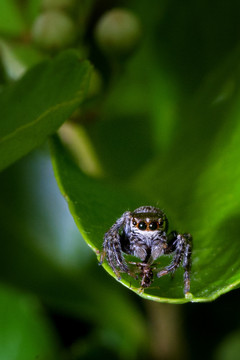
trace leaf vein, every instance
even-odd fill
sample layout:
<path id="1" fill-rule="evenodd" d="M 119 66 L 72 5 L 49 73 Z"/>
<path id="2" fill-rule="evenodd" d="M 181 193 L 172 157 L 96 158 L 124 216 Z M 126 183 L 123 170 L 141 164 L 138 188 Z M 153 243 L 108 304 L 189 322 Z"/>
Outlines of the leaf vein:
<path id="1" fill-rule="evenodd" d="M 24 131 L 32 126 L 34 126 L 47 116 L 48 114 L 57 110 L 61 108 L 69 105 L 74 104 L 78 102 L 80 103 L 80 95 L 78 91 L 78 97 L 76 97 L 73 99 L 72 100 L 63 102 L 53 106 L 44 112 L 42 114 L 32 121 L 20 127 L 19 127 L 9 134 L 5 136 L 0 139 L 0 144 L 1 144 L 7 141 L 15 136 L 19 133 Z"/>

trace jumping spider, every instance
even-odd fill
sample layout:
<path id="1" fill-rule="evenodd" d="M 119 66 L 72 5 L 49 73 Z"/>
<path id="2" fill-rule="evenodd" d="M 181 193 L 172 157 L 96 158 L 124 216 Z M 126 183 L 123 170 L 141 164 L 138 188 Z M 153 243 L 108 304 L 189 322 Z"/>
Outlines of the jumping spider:
<path id="1" fill-rule="evenodd" d="M 126 211 L 106 233 L 104 237 L 103 248 L 101 255 L 100 264 L 104 261 L 105 255 L 109 264 L 120 281 L 120 272 L 127 273 L 132 276 L 135 275 L 130 271 L 129 264 L 134 265 L 141 278 L 141 289 L 149 287 L 153 280 L 153 271 L 157 269 L 154 263 L 160 256 L 175 253 L 172 262 L 165 268 L 157 272 L 157 276 L 160 277 L 169 273 L 172 273 L 182 264 L 184 271 L 184 294 L 190 293 L 190 278 L 191 258 L 192 238 L 191 234 L 180 234 L 175 231 L 173 231 L 167 235 L 168 225 L 168 221 L 164 212 L 157 208 L 150 206 L 142 206 L 132 212 Z M 129 254 L 139 258 L 141 262 L 127 263 L 122 253 Z"/>

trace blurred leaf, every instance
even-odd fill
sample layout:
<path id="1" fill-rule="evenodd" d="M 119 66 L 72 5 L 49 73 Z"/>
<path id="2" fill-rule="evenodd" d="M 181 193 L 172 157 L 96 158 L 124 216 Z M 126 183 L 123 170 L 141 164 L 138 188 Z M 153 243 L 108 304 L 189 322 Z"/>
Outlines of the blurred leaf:
<path id="1" fill-rule="evenodd" d="M 54 334 L 50 325 L 45 318 L 39 303 L 36 298 L 29 296 L 23 295 L 12 289 L 1 286 L 0 289 L 0 319 L 1 317 L 0 330 L 1 334 L 0 341 L 0 359 L 23 360 L 31 360 L 36 358 L 49 360 L 58 358 L 58 345 Z"/>
<path id="2" fill-rule="evenodd" d="M 232 333 L 229 335 L 224 339 L 222 340 L 220 345 L 215 352 L 213 359 L 216 360 L 226 360 L 224 359 L 233 360 L 237 360 L 239 359 L 240 347 L 240 332 L 239 330 Z"/>
<path id="3" fill-rule="evenodd" d="M 99 119 L 94 125 L 90 122 L 86 126 L 87 131 L 95 147 L 104 169 L 108 175 L 116 178 L 125 180 L 132 176 L 150 162 L 156 152 L 163 151 L 167 151 L 172 142 L 172 138 L 177 124 L 179 111 L 179 105 L 184 95 L 180 90 L 180 86 L 173 77 L 171 73 L 164 67 L 164 63 L 162 59 L 156 59 L 156 50 L 153 46 L 148 36 L 145 37 L 141 46 L 134 56 L 125 64 L 123 73 L 118 73 L 117 80 L 113 84 L 104 103 Z M 147 69 L 143 71 L 143 64 L 152 64 Z"/>
<path id="4" fill-rule="evenodd" d="M 83 98 L 87 87 L 90 70 L 90 66 L 88 62 L 79 60 L 77 55 L 71 50 L 61 54 L 53 60 L 39 64 L 27 72 L 25 76 L 18 81 L 7 88 L 0 95 L 0 117 L 5 120 L 0 122 L 0 169 L 4 168 L 24 155 L 34 148 L 38 146 L 66 120 L 79 105 Z"/>
<path id="5" fill-rule="evenodd" d="M 23 7 L 23 11 L 24 9 L 25 16 L 29 24 L 32 25 L 32 24 L 34 20 L 40 12 L 42 3 L 42 0 L 27 0 L 25 5 Z"/>
<path id="6" fill-rule="evenodd" d="M 153 133 L 153 128 L 146 119 L 146 116 L 138 114 L 133 115 L 124 113 L 116 113 L 117 108 L 113 111 L 108 109 L 108 115 L 104 116 L 93 126 L 87 126 L 87 133 L 94 145 L 96 152 L 104 171 L 108 174 L 116 178 L 125 179 L 133 175 L 142 168 L 143 164 L 147 163 L 152 157 L 154 153 L 152 141 Z M 145 142 L 144 146 L 142 146 L 142 137 L 144 137 Z M 121 162 L 121 166 L 119 166 L 119 159 L 123 159 Z"/>
<path id="7" fill-rule="evenodd" d="M 34 48 L 29 44 L 23 44 L 19 43 L 9 44 L 2 40 L 0 40 L 0 46 L 1 60 L 7 80 L 18 80 L 27 70 L 29 68 L 44 60 L 44 55 Z"/>
<path id="8" fill-rule="evenodd" d="M 21 35 L 24 31 L 25 29 L 25 25 L 20 12 L 20 8 L 18 6 L 16 1 L 12 0 L 1 0 L 0 3 L 0 33 L 4 35 L 13 36 L 17 36 Z"/>
<path id="9" fill-rule="evenodd" d="M 106 181 L 89 178 L 80 171 L 67 156 L 65 148 L 57 141 L 53 141 L 53 159 L 56 176 L 61 190 L 68 202 L 70 209 L 81 232 L 87 242 L 98 255 L 101 250 L 104 233 L 126 209 L 132 210 L 141 205 L 158 205 L 165 210 L 170 219 L 170 226 L 181 232 L 191 232 L 194 239 L 193 264 L 191 282 L 192 298 L 187 299 L 183 298 L 183 288 L 182 269 L 178 270 L 173 281 L 169 276 L 159 279 L 155 279 L 152 288 L 148 288 L 141 295 L 138 282 L 123 273 L 122 282 L 141 296 L 159 301 L 182 303 L 188 301 L 209 301 L 238 286 L 240 282 L 238 240 L 238 228 L 240 209 L 238 199 L 240 195 L 239 179 L 240 169 L 238 162 L 240 155 L 240 128 L 239 123 L 240 111 L 239 107 L 240 89 L 239 49 L 236 50 L 226 62 L 209 77 L 197 94 L 182 101 L 184 106 L 175 125 L 174 133 L 168 147 L 164 149 L 140 172 L 135 172 L 135 179 L 121 186 L 117 181 L 113 185 Z M 123 156 L 119 153 L 117 165 L 127 162 L 123 167 L 130 165 L 131 157 Z M 111 155 L 116 142 L 116 136 L 115 141 L 108 144 L 108 150 Z M 105 142 L 104 133 L 98 132 L 103 144 Z M 109 266 L 105 264 L 105 269 L 113 275 Z M 162 263 L 169 262 L 169 258 L 165 258 Z M 128 141 L 125 146 L 129 148 Z M 228 245 L 231 238 L 231 246 Z"/>

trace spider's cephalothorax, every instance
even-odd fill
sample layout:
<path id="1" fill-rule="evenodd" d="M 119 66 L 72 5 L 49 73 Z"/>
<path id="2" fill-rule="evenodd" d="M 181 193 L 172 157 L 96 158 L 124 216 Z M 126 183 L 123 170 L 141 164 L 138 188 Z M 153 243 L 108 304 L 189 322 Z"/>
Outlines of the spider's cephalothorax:
<path id="1" fill-rule="evenodd" d="M 141 288 L 143 289 L 150 286 L 153 280 L 153 269 L 156 269 L 154 263 L 156 259 L 163 255 L 174 253 L 173 259 L 170 265 L 163 269 L 157 272 L 157 276 L 160 277 L 171 272 L 174 272 L 181 263 L 184 269 L 184 292 L 187 293 L 190 291 L 190 278 L 191 256 L 192 238 L 190 234 L 180 234 L 174 231 L 167 235 L 168 223 L 166 215 L 160 209 L 150 206 L 143 206 L 131 212 L 129 210 L 122 215 L 104 236 L 104 240 L 100 263 L 102 263 L 105 257 L 116 275 L 120 280 L 120 272 L 125 272 L 132 276 L 134 275 L 130 270 L 128 264 L 124 258 L 123 253 L 134 255 L 142 261 L 138 263 L 132 263 L 140 273 L 141 279 Z"/>

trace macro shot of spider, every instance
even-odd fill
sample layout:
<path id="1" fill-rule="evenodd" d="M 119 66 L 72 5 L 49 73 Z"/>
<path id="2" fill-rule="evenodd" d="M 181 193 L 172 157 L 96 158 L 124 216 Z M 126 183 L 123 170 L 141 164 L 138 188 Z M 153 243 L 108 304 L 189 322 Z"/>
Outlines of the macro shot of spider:
<path id="1" fill-rule="evenodd" d="M 105 258 L 120 281 L 121 278 L 120 273 L 126 273 L 135 278 L 137 273 L 141 280 L 141 291 L 152 285 L 155 271 L 158 278 L 167 274 L 173 273 L 181 264 L 184 270 L 184 294 L 190 293 L 190 278 L 191 260 L 192 238 L 191 234 L 185 233 L 183 234 L 173 231 L 167 234 L 168 228 L 168 221 L 164 212 L 157 208 L 150 206 L 142 206 L 131 212 L 127 210 L 105 234 L 100 261 L 101 265 Z M 174 254 L 172 261 L 169 265 L 162 269 L 157 269 L 157 261 L 159 257 L 170 254 Z M 135 256 L 141 260 L 138 262 L 127 262 L 123 253 Z M 134 272 L 129 268 L 134 267 Z"/>

